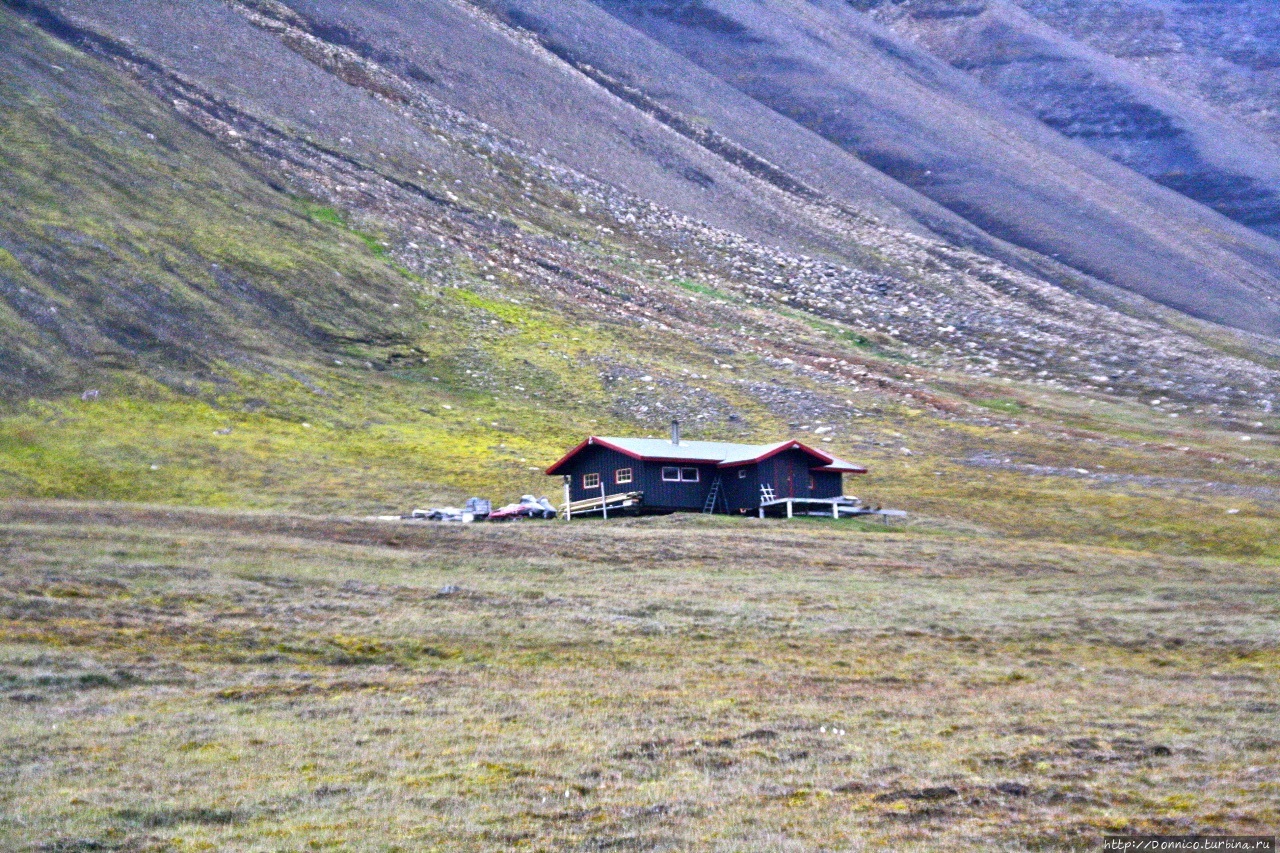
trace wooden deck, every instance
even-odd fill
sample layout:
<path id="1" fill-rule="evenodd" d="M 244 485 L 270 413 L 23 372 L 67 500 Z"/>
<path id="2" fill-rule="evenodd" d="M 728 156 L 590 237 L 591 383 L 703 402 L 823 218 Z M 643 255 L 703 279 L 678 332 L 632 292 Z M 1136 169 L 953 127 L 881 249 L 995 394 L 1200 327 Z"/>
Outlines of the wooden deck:
<path id="1" fill-rule="evenodd" d="M 861 516 L 875 516 L 886 522 L 892 519 L 906 517 L 906 513 L 899 510 L 875 509 L 863 506 L 855 499 L 843 496 L 835 498 L 809 498 L 785 497 L 762 500 L 758 509 L 759 517 L 763 519 L 768 511 L 784 512 L 786 518 L 791 519 L 797 515 L 822 516 L 838 519 Z M 560 508 L 562 516 L 567 520 L 580 516 L 600 514 L 607 519 L 611 511 L 618 512 L 637 509 L 643 506 L 644 492 L 635 491 L 585 499 L 562 504 Z"/>
<path id="2" fill-rule="evenodd" d="M 863 506 L 855 500 L 843 496 L 835 498 L 807 498 L 785 497 L 762 501 L 759 508 L 759 517 L 764 518 L 768 509 L 776 508 L 785 509 L 785 517 L 791 519 L 798 512 L 809 515 L 824 515 L 834 518 L 875 515 L 887 522 L 891 518 L 905 517 L 906 513 L 899 510 L 878 510 Z"/>

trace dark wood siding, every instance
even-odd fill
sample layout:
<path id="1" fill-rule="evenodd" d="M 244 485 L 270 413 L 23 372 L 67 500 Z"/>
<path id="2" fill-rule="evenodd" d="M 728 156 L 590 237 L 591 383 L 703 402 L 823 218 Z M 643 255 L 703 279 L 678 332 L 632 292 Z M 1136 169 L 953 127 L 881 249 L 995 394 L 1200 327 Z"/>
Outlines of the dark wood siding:
<path id="1" fill-rule="evenodd" d="M 834 498 L 843 495 L 843 474 L 835 472 L 814 472 L 816 487 L 812 496 L 818 498 Z"/>
<path id="2" fill-rule="evenodd" d="M 811 473 L 810 469 L 819 463 L 812 456 L 798 449 L 785 451 L 759 463 L 761 483 L 771 485 L 776 497 L 814 497 L 813 490 L 810 486 Z"/>
<path id="3" fill-rule="evenodd" d="M 698 510 L 702 509 L 718 471 L 715 465 L 694 465 L 690 463 L 672 463 L 648 462 L 642 463 L 645 467 L 644 480 L 644 506 L 648 509 L 665 509 Z M 699 481 L 695 483 L 683 482 L 667 482 L 662 480 L 661 475 L 663 467 L 696 467 L 699 471 Z"/>
<path id="4" fill-rule="evenodd" d="M 698 510 L 702 509 L 718 470 L 715 465 L 699 465 L 640 461 L 614 450 L 598 445 L 592 445 L 584 448 L 563 470 L 572 476 L 571 499 L 575 501 L 600 497 L 600 488 L 587 489 L 583 488 L 583 475 L 591 473 L 600 473 L 607 494 L 643 491 L 645 509 Z M 699 482 L 664 482 L 661 477 L 662 468 L 671 465 L 678 467 L 696 467 L 699 471 Z M 631 467 L 633 474 L 632 483 L 616 484 L 616 471 Z"/>
<path id="5" fill-rule="evenodd" d="M 815 472 L 810 470 L 822 463 L 800 450 L 788 450 L 758 464 L 758 483 L 772 486 L 776 498 L 832 498 L 840 496 L 843 491 L 842 475 L 835 472 Z"/>
<path id="6" fill-rule="evenodd" d="M 762 484 L 771 485 L 777 498 L 796 497 L 834 498 L 842 495 L 843 479 L 840 473 L 811 471 L 819 462 L 801 450 L 788 450 L 762 462 L 740 467 L 721 469 L 714 464 L 670 463 L 640 461 L 612 449 L 593 444 L 582 449 L 566 466 L 564 471 L 572 476 L 571 499 L 576 501 L 600 496 L 600 488 L 586 489 L 583 485 L 583 474 L 599 473 L 607 495 L 641 490 L 644 494 L 644 509 L 652 511 L 702 510 L 715 479 L 721 477 L 724 502 L 716 505 L 717 511 L 738 514 L 740 510 L 755 511 L 760 505 Z M 697 467 L 700 480 L 695 483 L 662 481 L 662 468 L 671 467 Z M 624 484 L 615 483 L 617 470 L 632 468 L 632 482 Z M 739 470 L 746 470 L 748 476 L 739 479 Z M 556 499 L 558 503 L 562 492 L 557 490 Z"/>
<path id="7" fill-rule="evenodd" d="M 741 509 L 755 510 L 759 505 L 760 495 L 758 466 L 754 464 L 725 469 L 722 472 L 726 502 L 731 513 L 736 513 Z M 739 478 L 739 471 L 746 471 L 746 478 Z"/>
<path id="8" fill-rule="evenodd" d="M 583 474 L 599 473 L 607 494 L 641 490 L 640 482 L 644 463 L 611 449 L 597 445 L 593 445 L 583 449 L 572 461 L 565 471 L 573 476 L 572 489 L 572 500 L 576 501 L 600 496 L 599 488 L 587 489 L 583 488 Z M 617 485 L 615 481 L 616 470 L 630 467 L 633 472 L 633 482 L 629 484 Z"/>

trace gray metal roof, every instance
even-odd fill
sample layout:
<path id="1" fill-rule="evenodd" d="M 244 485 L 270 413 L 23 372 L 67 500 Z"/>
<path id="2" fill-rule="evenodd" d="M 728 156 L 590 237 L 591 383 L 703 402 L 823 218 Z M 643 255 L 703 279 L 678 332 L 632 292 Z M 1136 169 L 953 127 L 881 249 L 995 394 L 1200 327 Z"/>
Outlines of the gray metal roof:
<path id="1" fill-rule="evenodd" d="M 787 441 L 763 445 L 754 445 L 720 442 L 692 441 L 682 440 L 677 446 L 667 439 L 623 437 L 601 437 L 600 440 L 624 450 L 645 457 L 679 460 L 727 462 L 752 460 L 769 453 L 778 448 L 791 444 Z"/>
<path id="2" fill-rule="evenodd" d="M 644 458 L 677 461 L 715 462 L 724 465 L 740 464 L 753 461 L 794 445 L 803 444 L 793 440 L 758 445 L 722 442 L 688 441 L 683 440 L 674 445 L 669 439 L 622 437 L 600 437 L 592 439 Z M 835 469 L 842 468 L 859 469 L 863 467 L 848 462 L 822 450 L 816 451 L 833 460 L 824 467 Z"/>

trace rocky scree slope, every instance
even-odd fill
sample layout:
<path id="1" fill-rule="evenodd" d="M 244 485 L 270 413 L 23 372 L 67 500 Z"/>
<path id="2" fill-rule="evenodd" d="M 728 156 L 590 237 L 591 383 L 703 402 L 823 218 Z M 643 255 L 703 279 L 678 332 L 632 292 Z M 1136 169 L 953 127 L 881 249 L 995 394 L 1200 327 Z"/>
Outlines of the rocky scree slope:
<path id="1" fill-rule="evenodd" d="M 910 400 L 958 417 L 980 417 L 930 377 L 1007 378 L 1206 411 L 1266 410 L 1280 385 L 1266 342 L 1201 325 L 1078 277 L 1075 285 L 1126 310 L 1083 298 L 979 250 L 949 243 L 929 226 L 947 215 L 902 191 L 857 194 L 884 181 L 867 172 L 841 191 L 827 163 L 796 176 L 762 156 L 710 145 L 616 92 L 545 46 L 538 35 L 463 3 L 422 6 L 445 36 L 462 33 L 450 52 L 485 49 L 470 81 L 446 78 L 466 63 L 435 63 L 402 32 L 367 30 L 328 6 L 257 1 L 225 4 L 22 2 L 4 16 L 4 97 L 25 120 L 8 125 L 3 281 L 13 329 L 5 381 L 31 391 L 59 378 L 75 383 L 86 366 L 140 368 L 171 380 L 234 383 L 226 364 L 300 378 L 354 351 L 368 368 L 395 371 L 472 338 L 480 349 L 512 329 L 500 318 L 457 305 L 459 287 L 489 300 L 528 301 L 596 324 L 597 334 L 627 346 L 578 359 L 575 382 L 592 375 L 621 417 L 654 425 L 682 411 L 733 427 L 749 399 L 784 418 L 857 409 L 846 397 Z M 489 122 L 498 112 L 482 94 L 501 72 L 524 76 L 560 111 L 561 145 L 549 151 L 550 126 L 529 140 Z M 665 377 L 647 404 L 627 398 L 623 385 L 651 374 L 644 354 L 662 350 L 718 371 L 714 383 L 696 370 Z M 457 380 L 496 393 L 517 387 L 509 376 L 486 373 Z M 625 137 L 632 145 L 612 164 L 595 156 Z M 596 163 L 595 171 L 566 164 L 576 156 Z M 532 375 L 552 368 L 525 360 Z M 746 359 L 760 374 L 737 374 Z"/>
<path id="2" fill-rule="evenodd" d="M 1228 115 L 1267 133 L 1273 143 L 1280 143 L 1280 113 L 1275 106 L 1280 89 L 1280 8 L 1268 0 L 1201 0 L 1192 4 L 1167 0 L 1018 0 L 1018 5 L 1045 24 L 1102 53 L 1123 60 L 1177 92 L 1187 93 L 1224 111 Z"/>
<path id="3" fill-rule="evenodd" d="M 1076 269 L 1190 313 L 1267 334 L 1275 334 L 1278 304 L 1275 290 L 1278 244 L 1070 140 L 979 82 L 889 31 L 841 0 L 755 4 L 658 0 L 597 0 L 599 6 L 764 105 L 806 127 L 1002 239 L 1060 260 Z"/>
<path id="4" fill-rule="evenodd" d="M 1024 4 L 1040 14 L 1040 20 L 1010 0 L 938 0 L 928 3 L 889 2 L 863 5 L 894 30 L 1028 110 L 1055 130 L 1187 197 L 1273 238 L 1280 234 L 1280 152 L 1274 135 L 1205 98 L 1207 79 L 1192 87 L 1151 69 L 1150 55 L 1117 56 L 1078 41 L 1081 21 L 1099 17 L 1100 5 L 1071 3 L 1071 15 L 1050 14 L 1046 4 Z M 1160 7 L 1148 6 L 1146 15 L 1136 13 L 1129 26 L 1172 35 L 1149 14 Z M 1237 15 L 1248 21 L 1251 11 L 1229 12 L 1202 10 L 1199 20 L 1213 21 Z M 1089 32 L 1089 40 L 1101 42 L 1113 27 Z M 1046 23 L 1060 20 L 1071 28 L 1066 33 Z M 1180 66 L 1192 75 L 1198 62 Z"/>

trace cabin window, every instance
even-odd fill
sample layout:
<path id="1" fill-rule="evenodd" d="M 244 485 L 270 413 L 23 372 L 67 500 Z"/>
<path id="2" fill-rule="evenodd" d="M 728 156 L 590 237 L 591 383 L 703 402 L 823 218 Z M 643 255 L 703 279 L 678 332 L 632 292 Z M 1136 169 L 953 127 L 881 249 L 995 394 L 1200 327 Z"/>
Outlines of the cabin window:
<path id="1" fill-rule="evenodd" d="M 680 468 L 672 466 L 662 468 L 661 476 L 663 481 L 668 482 L 699 482 L 700 478 L 698 469 L 692 467 Z"/>
<path id="2" fill-rule="evenodd" d="M 696 468 L 680 468 L 680 479 L 684 482 L 699 482 L 699 470 Z"/>
<path id="3" fill-rule="evenodd" d="M 666 482 L 679 482 L 680 478 L 680 469 L 676 467 L 663 467 L 661 474 L 662 480 Z"/>
<path id="4" fill-rule="evenodd" d="M 583 489 L 592 489 L 599 488 L 601 483 L 600 473 L 588 473 L 583 475 Z"/>
<path id="5" fill-rule="evenodd" d="M 623 469 L 617 469 L 615 473 L 615 482 L 618 484 L 627 484 L 633 482 L 633 470 L 630 468 L 625 468 Z"/>
<path id="6" fill-rule="evenodd" d="M 740 468 L 738 472 L 738 479 L 746 479 L 747 475 L 747 470 L 744 468 Z"/>

